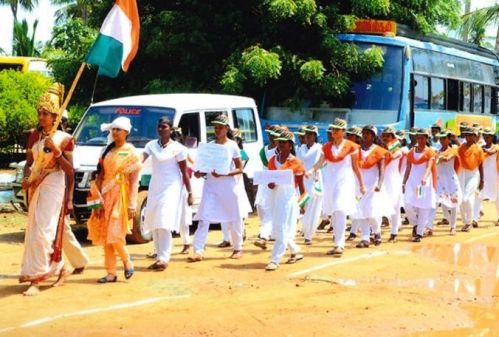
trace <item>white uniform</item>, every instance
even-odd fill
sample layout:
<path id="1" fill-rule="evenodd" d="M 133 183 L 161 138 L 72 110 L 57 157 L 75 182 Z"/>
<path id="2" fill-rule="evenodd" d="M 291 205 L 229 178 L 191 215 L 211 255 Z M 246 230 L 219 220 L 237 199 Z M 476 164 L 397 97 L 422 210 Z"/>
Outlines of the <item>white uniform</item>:
<path id="1" fill-rule="evenodd" d="M 243 211 L 241 207 L 240 198 L 237 185 L 237 178 L 234 176 L 223 176 L 216 178 L 210 173 L 208 173 L 205 180 L 200 204 L 194 219 L 199 221 L 197 230 L 194 235 L 194 252 L 199 255 L 203 255 L 205 245 L 210 223 L 227 223 L 231 234 L 231 240 L 235 251 L 240 251 L 242 247 L 242 239 L 243 227 L 242 223 Z M 240 158 L 240 151 L 236 142 L 228 140 L 223 144 L 227 150 L 227 156 L 233 159 Z M 234 168 L 233 162 L 231 167 Z"/>
<path id="2" fill-rule="evenodd" d="M 437 166 L 437 173 L 438 177 L 437 182 L 437 202 L 441 204 L 444 214 L 444 218 L 448 219 L 452 229 L 456 227 L 457 208 L 460 204 L 462 200 L 462 194 L 457 174 L 454 167 L 456 159 L 458 158 L 454 157 L 447 162 L 440 161 Z"/>
<path id="3" fill-rule="evenodd" d="M 158 260 L 166 263 L 170 261 L 172 238 L 171 231 L 179 231 L 181 218 L 186 196 L 182 197 L 184 188 L 183 184 L 182 175 L 179 168 L 178 162 L 186 160 L 187 156 L 187 149 L 178 142 L 171 140 L 165 147 L 161 146 L 157 139 L 146 144 L 144 152 L 150 156 L 152 161 L 152 174 L 149 186 L 147 203 L 145 211 L 144 224 L 144 230 L 152 232 L 156 251 L 158 255 Z"/>
<path id="4" fill-rule="evenodd" d="M 259 185 L 257 191 L 255 199 L 255 204 L 260 220 L 260 238 L 267 240 L 269 240 L 272 229 L 271 211 L 268 200 L 270 194 L 270 190 L 267 185 Z M 276 154 L 276 148 L 269 149 L 267 144 L 264 148 L 266 159 L 267 161 Z M 267 169 L 264 165 L 263 169 Z"/>
<path id="5" fill-rule="evenodd" d="M 417 225 L 417 234 L 422 236 L 432 211 L 436 204 L 436 192 L 433 186 L 433 179 L 431 174 L 428 175 L 425 186 L 422 186 L 421 182 L 427 168 L 428 161 L 418 164 L 412 164 L 410 173 L 407 181 L 405 187 L 404 203 L 410 223 L 416 225 Z M 421 153 L 414 152 L 414 156 L 415 160 L 419 160 L 423 154 Z"/>
<path id="6" fill-rule="evenodd" d="M 385 214 L 389 220 L 391 227 L 391 234 L 397 235 L 400 227 L 401 221 L 400 215 L 403 202 L 402 184 L 403 178 L 400 169 L 401 161 L 404 157 L 401 149 L 397 149 L 392 155 L 398 157 L 391 160 L 385 167 L 383 186 L 385 192 L 387 208 Z"/>
<path id="7" fill-rule="evenodd" d="M 304 177 L 304 184 L 305 190 L 311 199 L 305 208 L 305 213 L 301 219 L 303 226 L 304 239 L 311 240 L 314 235 L 319 222 L 322 211 L 323 199 L 322 193 L 323 189 L 323 184 L 321 171 L 317 171 L 314 176 Z M 307 171 L 312 169 L 314 165 L 319 159 L 322 153 L 322 147 L 319 143 L 315 143 L 312 147 L 308 148 L 306 144 L 301 145 L 297 152 L 297 158 L 301 160 Z"/>

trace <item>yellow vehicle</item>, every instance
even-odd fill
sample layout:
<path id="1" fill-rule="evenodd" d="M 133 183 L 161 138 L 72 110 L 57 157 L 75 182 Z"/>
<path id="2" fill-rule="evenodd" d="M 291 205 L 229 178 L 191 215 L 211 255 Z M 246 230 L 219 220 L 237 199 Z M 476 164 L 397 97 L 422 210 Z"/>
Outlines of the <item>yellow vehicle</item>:
<path id="1" fill-rule="evenodd" d="M 49 76 L 53 75 L 45 59 L 40 58 L 30 57 L 6 56 L 0 56 L 0 71 L 8 69 L 12 69 L 17 71 L 28 72 L 39 72 L 45 75 Z"/>

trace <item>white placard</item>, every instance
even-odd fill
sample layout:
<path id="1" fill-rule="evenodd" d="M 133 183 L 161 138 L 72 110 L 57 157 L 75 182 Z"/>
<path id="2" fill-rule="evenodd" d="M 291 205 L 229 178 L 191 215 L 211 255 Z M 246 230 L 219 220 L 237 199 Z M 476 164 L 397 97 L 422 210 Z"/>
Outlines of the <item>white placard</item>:
<path id="1" fill-rule="evenodd" d="M 265 170 L 261 171 L 254 171 L 253 184 L 255 185 L 259 185 L 273 183 L 277 185 L 294 185 L 294 175 L 292 170 Z"/>
<path id="2" fill-rule="evenodd" d="M 219 144 L 211 143 L 200 143 L 197 150 L 195 163 L 194 167 L 194 171 L 198 171 L 204 173 L 210 173 L 214 171 L 219 174 L 224 175 L 230 173 L 231 164 L 233 159 L 229 152 L 227 147 L 223 145 Z"/>

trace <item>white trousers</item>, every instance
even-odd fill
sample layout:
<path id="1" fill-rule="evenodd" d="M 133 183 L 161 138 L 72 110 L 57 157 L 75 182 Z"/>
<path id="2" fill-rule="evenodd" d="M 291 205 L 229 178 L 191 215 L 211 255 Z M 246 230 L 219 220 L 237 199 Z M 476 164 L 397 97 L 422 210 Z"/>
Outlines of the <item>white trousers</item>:
<path id="1" fill-rule="evenodd" d="M 172 235 L 170 230 L 160 228 L 152 230 L 154 244 L 157 255 L 157 260 L 165 263 L 169 263 L 171 255 L 172 245 Z"/>
<path id="2" fill-rule="evenodd" d="M 346 220 L 347 216 L 345 212 L 343 211 L 335 211 L 333 212 L 332 221 L 334 233 L 334 243 L 336 247 L 344 248 L 345 246 L 345 238 Z"/>
<path id="3" fill-rule="evenodd" d="M 197 230 L 194 235 L 193 244 L 194 252 L 197 254 L 203 255 L 206 242 L 208 234 L 210 222 L 206 221 L 199 221 Z M 226 225 L 229 229 L 232 244 L 234 250 L 238 251 L 242 251 L 243 233 L 243 224 L 242 220 L 228 223 Z"/>
<path id="4" fill-rule="evenodd" d="M 474 204 L 473 217 L 473 221 L 474 221 L 478 222 L 480 219 L 480 214 L 482 203 L 482 199 L 480 195 L 476 195 Z"/>
<path id="5" fill-rule="evenodd" d="M 289 249 L 291 254 L 296 254 L 300 252 L 300 248 L 296 244 L 294 239 L 296 231 L 296 222 L 290 226 L 285 226 L 277 223 L 273 229 L 273 234 L 275 237 L 275 241 L 273 247 L 271 258 L 271 262 L 279 265 L 280 261 L 285 253 L 287 248 Z"/>
<path id="6" fill-rule="evenodd" d="M 423 236 L 424 230 L 428 223 L 428 220 L 432 212 L 433 208 L 420 208 L 405 204 L 406 213 L 411 225 L 417 225 L 417 234 Z"/>
<path id="7" fill-rule="evenodd" d="M 264 207 L 260 205 L 257 205 L 257 210 L 260 220 L 260 238 L 267 240 L 270 238 L 270 235 L 272 231 L 272 213 L 269 207 Z"/>
<path id="8" fill-rule="evenodd" d="M 368 218 L 364 219 L 358 219 L 359 224 L 360 222 L 361 230 L 361 240 L 368 241 L 370 240 L 371 228 L 372 228 L 373 233 L 378 234 L 382 233 L 381 232 L 381 227 L 382 219 L 380 218 Z"/>
<path id="9" fill-rule="evenodd" d="M 359 219 L 352 219 L 352 222 L 350 232 L 352 234 L 356 234 L 357 231 L 361 229 L 361 220 Z"/>
<path id="10" fill-rule="evenodd" d="M 389 222 L 391 226 L 391 234 L 395 235 L 399 235 L 398 234 L 401 224 L 401 212 L 400 207 L 398 207 L 394 214 L 392 214 L 389 218 Z"/>
<path id="11" fill-rule="evenodd" d="M 462 201 L 460 208 L 461 217 L 463 222 L 463 224 L 471 224 L 473 219 L 473 214 L 474 208 L 475 198 L 469 198 L 467 199 Z"/>
<path id="12" fill-rule="evenodd" d="M 190 228 L 189 224 L 181 224 L 179 230 L 179 232 L 183 245 L 189 245 L 191 244 L 190 233 Z"/>
<path id="13" fill-rule="evenodd" d="M 88 264 L 89 260 L 88 256 L 82 248 L 71 229 L 68 217 L 66 217 L 64 226 L 63 241 L 63 250 L 69 262 L 73 268 L 83 268 Z"/>
<path id="14" fill-rule="evenodd" d="M 428 217 L 428 222 L 426 226 L 428 228 L 433 229 L 434 225 L 434 218 L 435 220 L 438 205 L 434 207 L 436 208 L 432 208 Z"/>

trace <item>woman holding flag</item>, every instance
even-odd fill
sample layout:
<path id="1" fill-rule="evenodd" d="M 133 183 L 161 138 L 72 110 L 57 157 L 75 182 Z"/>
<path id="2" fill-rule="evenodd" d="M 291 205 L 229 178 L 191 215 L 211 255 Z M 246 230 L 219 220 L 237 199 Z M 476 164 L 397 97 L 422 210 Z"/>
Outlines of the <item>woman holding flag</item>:
<path id="1" fill-rule="evenodd" d="M 404 206 L 410 223 L 415 226 L 416 232 L 412 242 L 420 242 L 423 237 L 423 233 L 433 208 L 436 206 L 436 197 L 437 175 L 435 164 L 435 151 L 427 145 L 428 141 L 429 135 L 426 129 L 417 129 L 415 133 L 416 139 L 416 144 L 410 151 L 407 156 L 407 167 L 402 185 L 404 193 Z"/>
<path id="2" fill-rule="evenodd" d="M 92 200 L 99 199 L 102 205 L 94 209 L 88 222 L 88 238 L 94 245 L 103 245 L 105 256 L 105 266 L 107 275 L 97 280 L 100 283 L 117 282 L 116 252 L 118 253 L 124 265 L 124 276 L 126 280 L 133 276 L 134 268 L 125 245 L 126 234 L 130 232 L 131 224 L 136 214 L 136 207 L 138 188 L 138 179 L 141 162 L 134 146 L 126 141 L 132 127 L 129 119 L 125 117 L 118 117 L 111 124 L 101 124 L 101 130 L 110 132 L 112 141 L 105 149 L 100 157 L 93 183 L 96 188 L 92 191 L 98 195 L 91 195 Z"/>
<path id="3" fill-rule="evenodd" d="M 322 211 L 322 207 L 323 199 L 322 194 L 323 184 L 321 171 L 317 171 L 314 176 L 305 177 L 304 182 L 305 189 L 310 198 L 309 202 L 305 207 L 305 212 L 301 220 L 303 227 L 304 240 L 306 245 L 311 245 L 313 237 L 317 228 Z M 318 128 L 315 126 L 309 125 L 304 127 L 304 139 L 305 143 L 298 148 L 297 157 L 304 165 L 306 170 L 311 170 L 320 157 L 322 152 L 322 146 L 317 141 L 319 133 Z"/>
<path id="4" fill-rule="evenodd" d="M 30 286 L 23 294 L 27 296 L 35 296 L 40 292 L 39 283 L 59 273 L 59 280 L 53 285 L 61 285 L 66 275 L 62 258 L 62 234 L 64 229 L 66 212 L 72 210 L 72 190 L 73 174 L 72 153 L 74 146 L 73 138 L 65 132 L 57 131 L 51 137 L 50 135 L 60 111 L 64 89 L 61 84 L 56 83 L 45 94 L 40 97 L 37 108 L 39 128 L 30 135 L 27 148 L 27 158 L 22 185 L 26 191 L 29 202 L 28 213 L 28 222 L 25 235 L 24 250 L 19 279 L 20 283 L 29 282 Z"/>
<path id="5" fill-rule="evenodd" d="M 286 185 L 277 185 L 274 183 L 267 184 L 270 190 L 269 204 L 272 215 L 272 235 L 275 240 L 270 263 L 266 266 L 266 271 L 273 271 L 277 269 L 284 254 L 287 248 L 290 248 L 291 255 L 287 262 L 291 264 L 303 259 L 303 256 L 300 251 L 294 240 L 298 215 L 304 212 L 303 205 L 299 206 L 296 188 L 298 188 L 300 195 L 305 196 L 305 190 L 303 182 L 303 177 L 305 170 L 303 165 L 300 160 L 293 155 L 294 143 L 294 137 L 293 133 L 287 130 L 282 130 L 275 140 L 278 142 L 279 152 L 270 159 L 268 165 L 268 170 L 292 170 L 294 178 L 294 184 Z"/>

